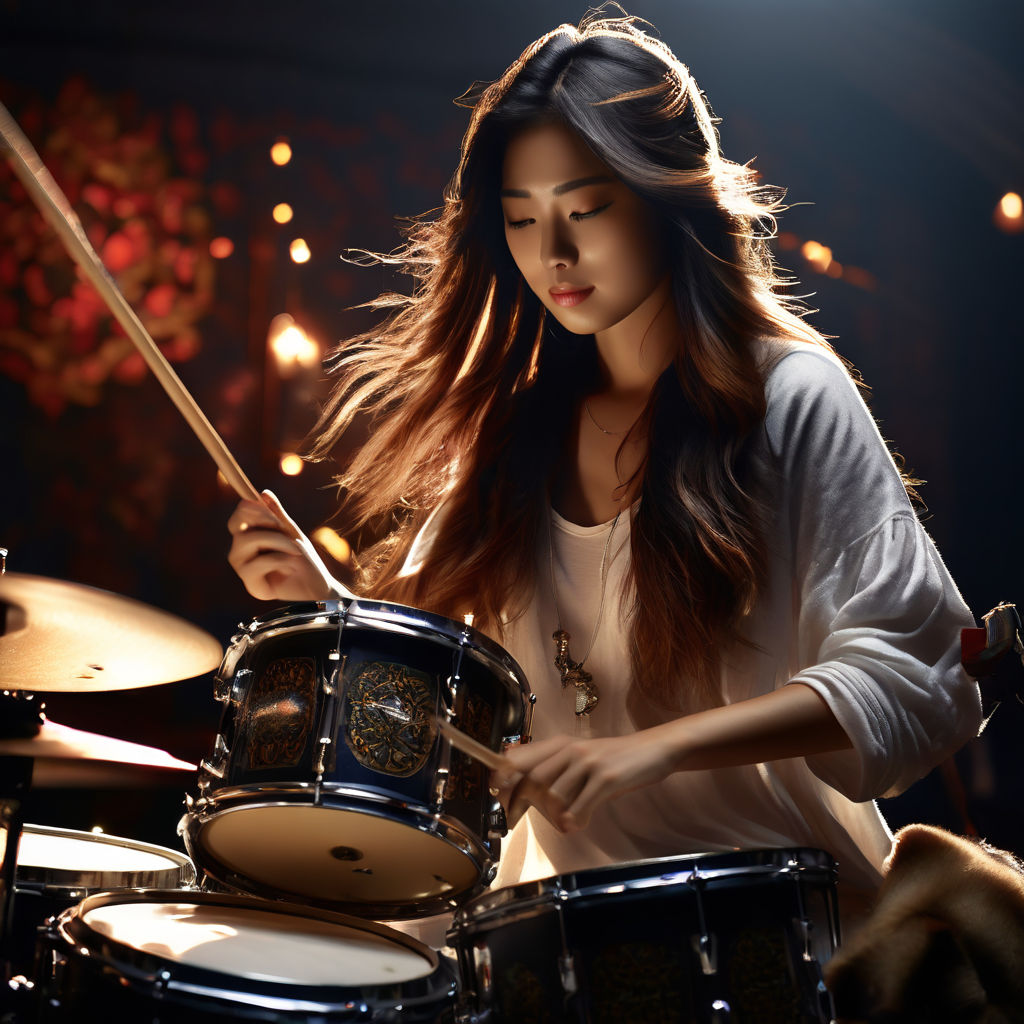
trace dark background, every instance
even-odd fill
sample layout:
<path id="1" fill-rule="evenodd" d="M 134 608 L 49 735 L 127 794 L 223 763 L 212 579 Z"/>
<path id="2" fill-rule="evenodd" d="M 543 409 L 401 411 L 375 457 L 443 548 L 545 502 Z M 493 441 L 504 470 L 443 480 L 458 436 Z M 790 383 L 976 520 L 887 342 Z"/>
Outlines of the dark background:
<path id="1" fill-rule="evenodd" d="M 270 317 L 287 311 L 325 348 L 372 322 L 350 306 L 406 282 L 380 269 L 360 269 L 339 260 L 348 246 L 387 251 L 398 243 L 395 218 L 435 207 L 454 164 L 467 113 L 450 102 L 475 79 L 493 79 L 529 42 L 562 20 L 578 21 L 587 7 L 557 0 L 496 4 L 294 0 L 289 4 L 0 1 L 0 95 L 60 179 L 58 132 L 109 115 L 115 136 L 140 132 L 201 216 L 175 242 L 202 255 L 210 236 L 229 236 L 235 252 L 209 265 L 216 277 L 204 293 L 178 281 L 173 301 L 194 301 L 194 320 L 167 352 L 256 485 L 273 487 L 306 530 L 325 522 L 333 513 L 329 466 L 309 467 L 297 478 L 281 477 L 276 462 L 311 427 L 323 386 L 315 372 L 279 381 L 264 347 Z M 629 12 L 649 18 L 706 90 L 719 116 L 726 155 L 755 162 L 766 181 L 786 187 L 793 207 L 783 219 L 779 255 L 817 312 L 813 319 L 872 385 L 872 409 L 914 473 L 925 479 L 926 522 L 975 615 L 1021 595 L 1021 561 L 1016 533 L 1019 490 L 1020 289 L 1024 235 L 999 230 L 992 214 L 1005 191 L 1024 192 L 1024 82 L 1020 4 L 955 0 L 774 0 L 636 0 Z M 75 375 L 103 338 L 62 335 L 24 278 L 35 257 L 22 229 L 0 224 L 0 535 L 11 569 L 103 587 L 174 612 L 227 641 L 236 622 L 260 612 L 224 560 L 232 498 L 219 487 L 208 459 L 155 383 L 128 363 L 78 395 Z M 193 761 L 209 753 L 218 713 L 207 678 L 140 691 L 50 697 L 49 714 L 65 724 L 164 747 Z M 185 777 L 134 787 L 121 788 L 37 791 L 29 820 L 109 832 L 172 845 Z M 1011 699 L 958 760 L 972 819 L 991 841 L 1024 853 L 1017 741 L 1024 711 Z M 893 824 L 922 819 L 965 829 L 937 772 L 884 809 Z M 828 246 L 849 274 L 829 278 L 803 259 L 799 246 L 810 239 Z M 3 341 L 12 324 L 29 332 L 35 352 L 51 353 L 45 367 Z M 24 202 L 6 174 L 0 177 L 0 217 L 11 220 Z M 55 296 L 72 285 L 51 251 L 41 273 Z M 272 166 L 267 149 L 284 135 L 296 154 L 284 169 Z M 301 267 L 288 260 L 288 241 L 306 237 L 314 257 Z M 284 200 L 295 208 L 294 223 L 278 228 L 269 209 Z M 111 236 L 125 219 L 84 210 Z M 103 177 L 101 145 L 85 173 Z"/>

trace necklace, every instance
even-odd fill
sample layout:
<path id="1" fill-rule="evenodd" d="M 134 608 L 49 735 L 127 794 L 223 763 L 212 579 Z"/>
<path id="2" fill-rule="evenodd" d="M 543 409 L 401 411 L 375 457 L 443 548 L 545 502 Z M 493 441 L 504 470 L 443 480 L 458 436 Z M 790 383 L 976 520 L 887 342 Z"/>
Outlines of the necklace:
<path id="1" fill-rule="evenodd" d="M 599 424 L 595 418 L 589 406 L 589 400 L 584 398 L 584 407 L 591 421 L 597 429 L 607 436 L 611 436 L 620 437 L 624 436 L 632 429 L 632 425 L 624 431 L 611 431 L 606 429 Z"/>
<path id="2" fill-rule="evenodd" d="M 613 521 L 604 546 L 600 570 L 600 581 L 601 585 L 599 607 L 588 647 L 580 661 L 574 661 L 569 650 L 570 634 L 562 628 L 555 579 L 553 545 L 551 531 L 550 514 L 547 519 L 549 548 L 550 583 L 558 627 L 552 635 L 556 651 L 554 661 L 555 667 L 559 670 L 563 688 L 572 685 L 576 688 L 575 713 L 577 717 L 588 715 L 599 701 L 599 693 L 590 673 L 582 667 L 592 651 L 601 625 L 606 593 L 608 558 L 611 543 L 621 512 L 620 508 Z"/>

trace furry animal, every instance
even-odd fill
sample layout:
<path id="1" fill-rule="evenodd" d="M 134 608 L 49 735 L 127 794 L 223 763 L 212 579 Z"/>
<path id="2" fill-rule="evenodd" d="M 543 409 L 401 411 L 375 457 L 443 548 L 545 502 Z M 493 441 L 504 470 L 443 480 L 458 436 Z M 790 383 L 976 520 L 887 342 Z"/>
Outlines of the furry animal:
<path id="1" fill-rule="evenodd" d="M 1024 1024 L 1024 867 L 1010 854 L 926 825 L 910 825 L 898 831 L 876 907 L 864 925 L 842 946 L 825 969 L 826 981 L 834 998 L 838 1024 Z"/>

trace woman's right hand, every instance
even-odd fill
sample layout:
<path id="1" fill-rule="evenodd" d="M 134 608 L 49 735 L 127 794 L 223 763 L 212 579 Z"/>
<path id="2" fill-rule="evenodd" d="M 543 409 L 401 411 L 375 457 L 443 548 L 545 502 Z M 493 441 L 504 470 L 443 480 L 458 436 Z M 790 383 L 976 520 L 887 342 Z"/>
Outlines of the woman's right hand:
<path id="1" fill-rule="evenodd" d="M 355 596 L 332 575 L 310 541 L 296 526 L 272 492 L 263 490 L 260 503 L 242 499 L 229 519 L 227 524 L 233 540 L 227 559 L 242 581 L 248 593 L 257 599 L 282 602 L 350 598 Z M 294 531 L 295 539 L 286 532 L 289 528 Z"/>

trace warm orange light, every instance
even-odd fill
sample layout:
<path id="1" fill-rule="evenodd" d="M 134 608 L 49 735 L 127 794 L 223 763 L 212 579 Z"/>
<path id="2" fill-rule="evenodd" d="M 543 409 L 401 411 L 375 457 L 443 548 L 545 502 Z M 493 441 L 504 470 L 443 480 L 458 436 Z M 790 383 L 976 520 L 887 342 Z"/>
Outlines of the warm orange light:
<path id="1" fill-rule="evenodd" d="M 222 235 L 211 240 L 209 245 L 209 249 L 211 256 L 217 259 L 225 259 L 231 256 L 234 251 L 234 244 L 232 240 Z"/>
<path id="2" fill-rule="evenodd" d="M 297 476 L 304 470 L 304 463 L 302 459 L 298 454 L 292 453 L 286 453 L 281 456 L 279 466 L 281 473 L 287 476 Z"/>
<path id="3" fill-rule="evenodd" d="M 464 621 L 466 625 L 472 627 L 474 619 L 474 614 L 471 612 L 469 612 L 464 615 Z"/>
<path id="4" fill-rule="evenodd" d="M 854 286 L 870 291 L 876 290 L 877 286 L 877 280 L 871 273 L 859 267 L 847 265 L 843 269 L 843 279 Z"/>
<path id="5" fill-rule="evenodd" d="M 1001 199 L 999 203 L 999 211 L 1007 220 L 1020 220 L 1024 215 L 1024 201 L 1018 193 L 1012 191 L 1005 194 Z"/>
<path id="6" fill-rule="evenodd" d="M 299 264 L 307 263 L 312 255 L 305 240 L 301 238 L 296 238 L 290 244 L 289 249 L 292 260 Z"/>
<path id="7" fill-rule="evenodd" d="M 325 550 L 337 561 L 344 564 L 349 562 L 351 555 L 351 549 L 349 543 L 334 530 L 326 526 L 321 526 L 311 533 L 311 540 Z"/>
<path id="8" fill-rule="evenodd" d="M 830 248 L 812 240 L 807 240 L 801 248 L 801 254 L 818 272 L 826 273 L 832 261 L 832 252 Z"/>
<path id="9" fill-rule="evenodd" d="M 317 342 L 309 337 L 289 314 L 280 314 L 272 320 L 268 332 L 268 344 L 282 376 L 288 376 L 299 367 L 313 368 L 320 364 L 320 348 Z"/>
<path id="10" fill-rule="evenodd" d="M 286 140 L 279 140 L 271 147 L 270 154 L 272 160 L 276 165 L 281 166 L 288 164 L 292 157 L 292 150 L 289 144 Z"/>
<path id="11" fill-rule="evenodd" d="M 291 221 L 293 217 L 293 209 L 288 203 L 278 203 L 273 207 L 272 215 L 275 222 L 282 225 Z"/>
<path id="12" fill-rule="evenodd" d="M 1024 200 L 1018 192 L 1009 191 L 1003 195 L 997 204 L 993 212 L 992 218 L 995 225 L 998 229 L 1007 234 L 1018 234 L 1024 232 Z"/>

